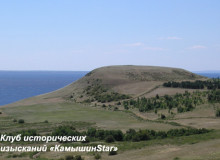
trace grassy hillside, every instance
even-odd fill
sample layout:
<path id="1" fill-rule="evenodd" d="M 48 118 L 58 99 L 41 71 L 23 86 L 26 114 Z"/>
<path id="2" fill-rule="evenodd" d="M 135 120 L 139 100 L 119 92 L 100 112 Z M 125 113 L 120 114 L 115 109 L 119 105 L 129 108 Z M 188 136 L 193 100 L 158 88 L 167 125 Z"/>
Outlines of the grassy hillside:
<path id="1" fill-rule="evenodd" d="M 110 66 L 108 67 L 104 67 L 96 69 L 90 72 L 84 77 L 75 83 L 63 89 L 64 90 L 71 91 L 71 88 L 75 88 L 73 89 L 71 95 L 73 100 L 74 99 L 77 101 L 82 101 L 92 97 L 92 95 L 97 94 L 97 91 L 101 90 L 101 92 L 108 92 L 105 94 L 111 94 L 111 92 L 116 93 L 128 95 L 132 97 L 138 96 L 142 94 L 146 93 L 159 86 L 164 82 L 167 81 L 190 80 L 195 80 L 203 78 L 203 77 L 181 69 L 171 68 L 160 67 L 144 66 Z M 69 96 L 69 92 L 68 94 L 63 96 Z"/>
<path id="2" fill-rule="evenodd" d="M 162 83 L 169 81 L 175 81 L 190 80 L 190 81 L 202 79 L 207 79 L 206 78 L 182 69 L 164 67 L 146 66 L 136 66 L 129 65 L 125 66 L 111 66 L 99 68 L 94 70 L 90 72 L 85 76 L 79 80 L 65 87 L 53 92 L 23 100 L 19 102 L 12 104 L 12 106 L 27 105 L 37 104 L 42 103 L 47 103 L 56 102 L 54 103 L 62 102 L 65 100 L 71 100 L 75 102 L 90 102 L 92 101 L 97 102 L 100 98 L 113 97 L 113 100 L 109 101 L 128 99 L 126 98 L 133 98 L 141 96 L 151 97 L 157 94 L 163 95 L 166 94 L 174 94 L 178 92 L 184 92 L 186 89 L 180 89 L 174 90 L 171 88 L 167 90 L 166 88 L 162 87 Z M 95 98 L 94 96 L 99 97 Z"/>
<path id="3" fill-rule="evenodd" d="M 140 132 L 130 140 L 116 141 L 110 144 L 119 147 L 118 155 L 110 156 L 107 153 L 100 153 L 102 159 L 116 159 L 120 160 L 131 159 L 143 160 L 147 159 L 154 160 L 192 160 L 196 159 L 201 160 L 211 159 L 216 160 L 220 158 L 220 120 L 216 115 L 216 110 L 220 108 L 217 92 L 210 92 L 205 88 L 203 89 L 169 88 L 163 86 L 163 82 L 174 81 L 184 81 L 207 80 L 206 78 L 181 69 L 161 67 L 141 66 L 109 66 L 95 69 L 79 80 L 61 89 L 47 94 L 41 95 L 17 102 L 0 108 L 0 126 L 1 132 L 9 133 L 13 134 L 28 129 L 35 129 L 39 135 L 47 135 L 51 133 L 60 126 L 68 126 L 83 132 L 92 127 L 98 130 L 120 130 L 125 134 L 133 128 L 133 132 Z M 61 152 L 45 152 L 40 154 L 39 160 L 64 159 L 68 155 L 75 155 L 79 154 L 83 156 L 85 160 L 94 160 L 94 153 L 79 152 L 75 153 Z M 181 130 L 181 136 L 148 138 L 147 140 L 138 140 L 137 137 L 145 133 L 143 129 L 152 130 L 163 135 L 164 132 Z M 29 160 L 33 157 L 32 153 L 0 153 L 0 159 L 14 159 L 21 160 L 25 159 Z M 210 129 L 208 133 L 190 135 L 184 134 L 184 129 L 199 129 L 202 128 Z M 111 145 L 104 140 L 96 139 L 85 145 L 93 145 L 100 144 Z M 60 145 L 71 146 L 84 145 L 80 143 L 67 143 Z M 209 97 L 211 93 L 214 97 L 215 101 L 209 101 Z M 18 123 L 19 119 L 23 119 L 25 123 Z M 182 112 L 178 112 L 178 107 L 184 109 Z M 56 142 L 48 145 L 60 144 Z M 142 108 L 146 108 L 143 112 Z M 125 107 L 127 102 L 127 108 Z"/>

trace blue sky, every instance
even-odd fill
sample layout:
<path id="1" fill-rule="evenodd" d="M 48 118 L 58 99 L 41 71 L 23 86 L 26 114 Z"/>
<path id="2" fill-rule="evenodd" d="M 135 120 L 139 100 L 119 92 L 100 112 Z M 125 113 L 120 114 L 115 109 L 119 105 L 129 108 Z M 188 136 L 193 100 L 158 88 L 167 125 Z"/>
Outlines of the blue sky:
<path id="1" fill-rule="evenodd" d="M 22 0 L 0 0 L 0 70 L 91 70 L 101 66 L 130 64 L 135 65 L 143 65 L 164 66 L 182 68 L 192 71 L 209 70 L 220 70 L 220 0 L 119 0 L 80 0 L 76 1 L 70 0 L 35 0 L 30 1 Z"/>

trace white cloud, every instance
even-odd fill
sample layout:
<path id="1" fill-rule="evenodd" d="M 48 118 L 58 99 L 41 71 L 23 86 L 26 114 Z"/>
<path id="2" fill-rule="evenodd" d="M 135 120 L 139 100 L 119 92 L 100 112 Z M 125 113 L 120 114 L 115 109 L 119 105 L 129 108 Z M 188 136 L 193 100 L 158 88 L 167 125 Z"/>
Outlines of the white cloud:
<path id="1" fill-rule="evenodd" d="M 182 38 L 174 36 L 170 36 L 172 37 L 161 37 L 158 39 L 163 40 L 181 40 Z"/>
<path id="2" fill-rule="evenodd" d="M 190 49 L 206 49 L 208 47 L 201 45 L 195 45 L 189 48 Z"/>

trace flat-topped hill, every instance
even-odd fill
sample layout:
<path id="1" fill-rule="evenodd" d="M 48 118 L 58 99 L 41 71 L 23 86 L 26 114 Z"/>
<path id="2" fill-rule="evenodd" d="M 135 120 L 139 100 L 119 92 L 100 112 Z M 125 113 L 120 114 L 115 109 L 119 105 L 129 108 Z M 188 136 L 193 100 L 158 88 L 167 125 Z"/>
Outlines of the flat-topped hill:
<path id="1" fill-rule="evenodd" d="M 219 157 L 219 139 L 220 119 L 216 116 L 220 107 L 217 90 L 208 90 L 207 86 L 202 89 L 177 88 L 165 87 L 164 82 L 175 81 L 171 83 L 178 83 L 178 81 L 191 81 L 193 82 L 184 82 L 195 84 L 193 81 L 198 80 L 206 80 L 207 78 L 197 75 L 182 69 L 161 67 L 141 66 L 110 66 L 96 69 L 90 72 L 85 76 L 77 81 L 65 87 L 53 92 L 23 100 L 0 108 L 0 126 L 2 133 L 10 133 L 17 134 L 24 130 L 31 129 L 36 130 L 39 135 L 51 135 L 54 133 L 62 133 L 56 128 L 61 128 L 63 133 L 63 127 L 67 127 L 69 133 L 74 127 L 73 134 L 76 130 L 85 133 L 90 128 L 96 128 L 95 135 L 100 135 L 96 133 L 118 133 L 119 129 L 124 134 L 130 134 L 132 140 L 125 138 L 121 141 L 116 140 L 113 144 L 120 147 L 118 154 L 113 156 L 108 156 L 108 153 L 100 153 L 103 159 L 127 159 L 128 155 L 132 155 L 135 159 L 158 158 L 158 152 L 151 152 L 159 149 L 159 151 L 165 159 L 175 159 L 179 157 L 184 157 L 188 151 L 198 149 L 192 154 L 187 154 L 187 159 L 194 159 L 203 153 L 202 157 L 210 157 L 215 153 L 217 160 Z M 49 152 L 44 153 L 39 156 L 43 157 L 55 158 Z M 81 153 L 83 157 L 94 159 L 93 154 Z M 87 145 L 93 145 L 97 142 L 92 139 Z M 65 157 L 66 153 L 59 152 L 59 157 Z M 103 139 L 98 139 L 99 142 L 106 143 Z M 18 120 L 25 120 L 21 125 Z M 7 155 L 1 154 L 3 160 Z M 167 94 L 176 96 L 161 96 Z M 209 148 L 208 152 L 202 148 Z M 67 142 L 67 145 L 72 145 L 72 143 Z M 114 132 L 110 132 L 106 130 L 114 130 Z M 146 139 L 140 139 L 143 137 L 149 137 Z M 173 143 L 167 147 L 167 143 Z M 147 130 L 154 130 L 151 133 Z M 181 92 L 185 94 L 175 94 Z M 73 103 L 75 102 L 85 102 L 83 103 Z M 49 142 L 48 145 L 55 144 Z M 189 132 L 186 128 L 192 130 Z M 210 81 L 210 83 L 218 81 Z M 141 97 L 148 97 L 147 99 Z M 208 131 L 203 133 L 201 131 Z M 196 83 L 202 82 L 198 81 Z"/>
<path id="2" fill-rule="evenodd" d="M 203 77 L 190 72 L 182 69 L 174 68 L 163 67 L 151 66 L 141 66 L 126 65 L 122 66 L 112 66 L 102 67 L 94 70 L 90 72 L 86 75 L 86 77 L 95 78 L 99 78 L 103 80 L 103 81 L 107 81 L 106 83 L 112 84 L 112 82 L 115 82 L 116 84 L 120 84 L 120 80 L 124 82 L 125 81 L 129 81 L 127 82 L 134 81 L 164 81 L 191 80 L 195 80 L 199 78 L 203 78 Z"/>
<path id="3" fill-rule="evenodd" d="M 53 97 L 63 97 L 67 98 L 69 97 L 75 101 L 80 102 L 88 100 L 95 101 L 97 100 L 99 95 L 111 96 L 116 93 L 128 95 L 132 97 L 135 97 L 143 94 L 149 92 L 159 86 L 163 83 L 167 81 L 173 81 L 194 80 L 203 79 L 204 77 L 195 74 L 185 70 L 181 69 L 164 67 L 146 66 L 140 66 L 126 65 L 124 66 L 112 66 L 102 67 L 94 70 L 89 73 L 79 80 L 59 90 L 49 94 L 46 96 Z"/>
<path id="4" fill-rule="evenodd" d="M 125 65 L 120 66 L 112 66 L 102 67 L 94 70 L 90 72 L 82 78 L 75 82 L 65 87 L 53 92 L 28 99 L 28 101 L 24 100 L 23 102 L 28 102 L 35 103 L 40 103 L 46 100 L 46 101 L 57 102 L 62 101 L 62 99 L 70 99 L 77 102 L 84 102 L 82 101 L 90 102 L 97 101 L 101 102 L 101 99 L 106 99 L 105 103 L 106 102 L 114 101 L 114 99 L 118 100 L 141 96 L 148 94 L 154 94 L 152 96 L 158 92 L 164 92 L 163 89 L 158 91 L 156 90 L 165 82 L 170 81 L 197 80 L 201 79 L 205 79 L 205 77 L 200 76 L 188 71 L 182 69 L 174 68 L 163 67 L 151 66 L 141 66 Z M 168 89 L 174 94 L 178 91 L 172 89 Z M 166 89 L 165 93 L 170 93 Z"/>

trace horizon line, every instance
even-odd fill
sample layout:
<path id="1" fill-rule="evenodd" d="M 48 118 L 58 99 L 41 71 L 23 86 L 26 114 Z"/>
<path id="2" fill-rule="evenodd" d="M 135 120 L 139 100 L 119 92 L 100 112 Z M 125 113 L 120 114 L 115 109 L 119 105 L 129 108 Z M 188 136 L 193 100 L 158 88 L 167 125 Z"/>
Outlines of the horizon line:
<path id="1" fill-rule="evenodd" d="M 93 70 L 93 69 L 91 70 L 0 70 L 0 72 L 88 72 Z M 188 71 L 200 73 L 199 72 L 207 73 L 205 72 L 212 72 L 217 73 L 215 72 L 220 72 L 220 70 L 189 70 Z"/>

